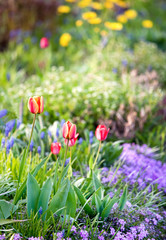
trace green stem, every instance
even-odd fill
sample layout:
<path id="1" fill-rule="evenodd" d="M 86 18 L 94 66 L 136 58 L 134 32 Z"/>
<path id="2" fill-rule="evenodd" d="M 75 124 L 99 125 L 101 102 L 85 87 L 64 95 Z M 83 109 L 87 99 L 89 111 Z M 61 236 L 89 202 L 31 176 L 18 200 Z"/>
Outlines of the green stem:
<path id="1" fill-rule="evenodd" d="M 99 154 L 101 147 L 101 142 L 100 140 L 98 151 L 93 165 L 93 170 L 95 166 L 96 165 Z"/>
<path id="2" fill-rule="evenodd" d="M 35 113 L 32 125 L 31 133 L 28 146 L 27 150 L 26 154 L 27 152 L 26 156 L 28 153 L 29 149 L 32 137 L 34 127 L 35 125 L 36 115 Z"/>
<path id="3" fill-rule="evenodd" d="M 65 154 L 63 163 L 61 171 L 60 176 L 58 183 L 58 188 L 61 182 L 63 171 L 66 159 L 68 149 L 69 141 L 70 140 L 67 140 L 67 144 Z"/>

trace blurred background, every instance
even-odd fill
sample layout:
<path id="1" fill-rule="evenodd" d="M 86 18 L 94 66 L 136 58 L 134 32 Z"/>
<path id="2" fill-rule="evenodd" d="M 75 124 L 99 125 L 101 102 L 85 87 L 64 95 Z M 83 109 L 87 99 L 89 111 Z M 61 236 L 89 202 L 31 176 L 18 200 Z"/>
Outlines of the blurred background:
<path id="1" fill-rule="evenodd" d="M 45 99 L 46 109 L 44 117 L 48 125 L 56 120 L 70 119 L 77 124 L 82 136 L 85 129 L 94 130 L 97 124 L 103 123 L 111 129 L 111 138 L 149 144 L 152 147 L 156 146 L 165 152 L 165 141 L 166 99 L 165 95 L 166 79 L 166 33 L 165 29 L 166 19 L 166 2 L 162 0 L 139 0 L 135 1 L 129 0 L 55 0 L 0 0 L 0 91 L 0 109 L 8 108 L 11 118 L 21 117 L 25 123 L 30 119 L 26 104 L 28 97 L 32 95 L 43 95 Z M 20 110 L 20 102 L 25 103 L 24 111 Z"/>

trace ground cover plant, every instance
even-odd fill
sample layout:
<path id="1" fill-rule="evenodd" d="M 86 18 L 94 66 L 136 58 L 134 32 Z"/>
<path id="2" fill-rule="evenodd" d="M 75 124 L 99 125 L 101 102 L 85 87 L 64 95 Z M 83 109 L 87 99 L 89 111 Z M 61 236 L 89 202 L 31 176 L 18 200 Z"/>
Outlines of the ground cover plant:
<path id="1" fill-rule="evenodd" d="M 124 239 L 151 239 L 164 239 L 165 228 L 164 228 L 165 212 L 163 207 L 165 203 L 166 182 L 164 177 L 165 173 L 165 165 L 158 160 L 154 160 L 157 156 L 154 150 L 147 147 L 127 144 L 122 145 L 118 142 L 111 143 L 105 141 L 108 136 L 109 130 L 104 125 L 100 125 L 96 128 L 95 135 L 91 132 L 85 132 L 85 139 L 80 138 L 77 141 L 79 134 L 76 134 L 76 126 L 69 121 L 60 123 L 56 122 L 51 127 L 46 128 L 42 119 L 38 122 L 37 115 L 43 112 L 44 102 L 42 97 L 34 97 L 29 99 L 28 105 L 30 112 L 34 114 L 33 124 L 27 129 L 26 125 L 20 125 L 20 121 L 10 120 L 4 125 L 3 121 L 7 114 L 6 110 L 1 110 L 1 125 L 3 134 L 1 138 L 1 174 L 4 175 L 6 180 L 1 179 L 1 216 L 2 232 L 9 229 L 9 233 L 0 235 L 2 239 L 8 238 L 15 239 L 44 239 Z M 113 164 L 110 169 L 110 159 Z M 126 216 L 130 216 L 127 222 L 126 221 Z M 105 155 L 109 151 L 109 156 Z M 25 137 L 27 132 L 28 139 Z M 62 128 L 58 129 L 61 124 Z"/>

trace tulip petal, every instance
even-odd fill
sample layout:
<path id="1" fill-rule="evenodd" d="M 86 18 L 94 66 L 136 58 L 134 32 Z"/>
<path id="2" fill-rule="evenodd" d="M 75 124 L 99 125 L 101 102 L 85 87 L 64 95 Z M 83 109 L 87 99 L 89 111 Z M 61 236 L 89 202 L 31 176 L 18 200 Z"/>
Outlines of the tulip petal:
<path id="1" fill-rule="evenodd" d="M 31 113 L 36 114 L 38 113 L 39 108 L 37 103 L 35 99 L 31 97 L 32 98 L 29 98 L 28 104 L 28 108 Z"/>
<path id="2" fill-rule="evenodd" d="M 69 129 L 67 123 L 64 123 L 62 130 L 63 138 L 68 138 L 69 133 Z"/>
<path id="3" fill-rule="evenodd" d="M 40 98 L 40 108 L 39 113 L 42 113 L 44 109 L 44 99 L 42 95 Z"/>
<path id="4" fill-rule="evenodd" d="M 69 132 L 69 139 L 71 139 L 75 138 L 76 132 L 76 126 L 77 125 L 73 124 L 70 129 Z"/>

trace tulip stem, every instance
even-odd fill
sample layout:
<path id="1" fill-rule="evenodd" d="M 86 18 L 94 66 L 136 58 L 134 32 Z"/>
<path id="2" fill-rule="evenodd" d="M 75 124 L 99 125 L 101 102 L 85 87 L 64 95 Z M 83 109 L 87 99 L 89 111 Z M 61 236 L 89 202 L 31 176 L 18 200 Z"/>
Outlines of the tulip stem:
<path id="1" fill-rule="evenodd" d="M 63 171 L 66 160 L 67 152 L 68 150 L 69 140 L 67 140 L 67 144 L 65 154 L 63 163 L 61 171 L 60 176 L 58 183 L 58 188 L 61 182 Z"/>
<path id="2" fill-rule="evenodd" d="M 35 125 L 36 115 L 35 113 L 32 125 L 31 133 L 28 146 L 27 150 L 27 154 L 28 153 L 31 141 L 34 127 Z"/>
<path id="3" fill-rule="evenodd" d="M 101 147 L 101 141 L 100 141 L 97 154 L 93 165 L 93 170 L 95 166 L 96 165 L 99 154 Z"/>

